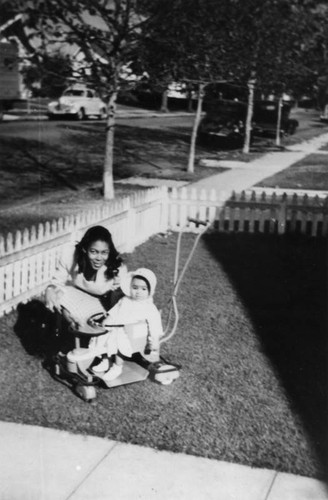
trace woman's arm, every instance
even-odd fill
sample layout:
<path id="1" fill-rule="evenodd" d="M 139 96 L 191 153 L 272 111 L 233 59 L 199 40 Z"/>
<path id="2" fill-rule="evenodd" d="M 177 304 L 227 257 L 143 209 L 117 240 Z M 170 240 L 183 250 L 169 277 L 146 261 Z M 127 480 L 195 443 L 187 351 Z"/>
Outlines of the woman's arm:
<path id="1" fill-rule="evenodd" d="M 51 284 L 58 287 L 62 287 L 69 283 L 73 278 L 72 274 L 74 266 L 74 261 L 75 247 L 71 245 L 65 249 L 58 260 L 53 276 L 51 280 Z"/>
<path id="2" fill-rule="evenodd" d="M 46 307 L 52 311 L 56 310 L 60 312 L 61 308 L 60 304 L 60 300 L 64 292 L 61 288 L 57 287 L 54 285 L 50 284 L 47 288 L 45 292 L 45 301 Z"/>
<path id="3" fill-rule="evenodd" d="M 47 307 L 52 311 L 56 310 L 60 310 L 60 300 L 62 296 L 63 292 L 63 288 L 72 278 L 71 274 L 74 262 L 74 252 L 75 248 L 70 246 L 70 247 L 65 249 L 58 261 L 50 284 L 47 288 L 45 292 L 45 302 Z"/>

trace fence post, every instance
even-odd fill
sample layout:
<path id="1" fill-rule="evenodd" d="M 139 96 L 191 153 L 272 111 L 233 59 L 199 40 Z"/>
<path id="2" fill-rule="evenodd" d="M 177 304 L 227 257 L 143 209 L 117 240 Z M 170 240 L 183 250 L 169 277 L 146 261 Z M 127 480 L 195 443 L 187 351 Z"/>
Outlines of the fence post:
<path id="1" fill-rule="evenodd" d="M 131 206 L 131 203 L 129 198 L 129 205 L 130 205 L 127 212 L 127 223 L 128 233 L 126 236 L 126 243 L 124 246 L 124 250 L 126 253 L 130 253 L 134 251 L 135 247 L 135 242 L 136 236 L 135 238 L 136 226 L 137 219 L 136 216 L 136 212 L 135 208 Z"/>
<path id="2" fill-rule="evenodd" d="M 0 237 L 0 257 L 4 256 L 5 252 L 5 241 L 3 236 L 1 234 Z"/>
<path id="3" fill-rule="evenodd" d="M 287 212 L 287 196 L 285 192 L 282 196 L 282 198 L 278 213 L 278 234 L 283 234 L 286 232 Z"/>
<path id="4" fill-rule="evenodd" d="M 168 230 L 169 224 L 169 200 L 168 191 L 167 187 L 163 186 L 162 191 L 161 189 L 162 195 L 159 202 L 160 204 L 160 232 L 164 233 Z"/>

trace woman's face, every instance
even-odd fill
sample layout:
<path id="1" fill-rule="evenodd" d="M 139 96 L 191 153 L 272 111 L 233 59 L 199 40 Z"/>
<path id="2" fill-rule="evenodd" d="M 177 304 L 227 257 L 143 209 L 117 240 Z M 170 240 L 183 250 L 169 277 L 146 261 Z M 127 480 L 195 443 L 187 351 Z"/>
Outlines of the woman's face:
<path id="1" fill-rule="evenodd" d="M 106 262 L 109 256 L 109 244 L 103 241 L 99 240 L 90 244 L 90 245 L 86 253 L 90 265 L 93 270 L 97 270 L 103 266 Z"/>

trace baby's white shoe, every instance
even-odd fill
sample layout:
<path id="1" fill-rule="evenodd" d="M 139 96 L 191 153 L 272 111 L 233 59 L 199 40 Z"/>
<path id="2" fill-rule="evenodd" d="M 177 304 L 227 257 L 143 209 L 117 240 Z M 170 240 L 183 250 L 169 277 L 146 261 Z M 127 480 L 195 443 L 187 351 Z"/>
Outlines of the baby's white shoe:
<path id="1" fill-rule="evenodd" d="M 117 365 L 115 362 L 110 369 L 102 376 L 102 379 L 105 383 L 114 380 L 120 376 L 122 372 L 123 368 L 123 366 L 121 365 Z"/>
<path id="2" fill-rule="evenodd" d="M 110 359 L 107 358 L 103 359 L 97 364 L 93 366 L 92 367 L 92 371 L 95 373 L 101 373 L 106 372 L 109 368 L 109 360 Z"/>
<path id="3" fill-rule="evenodd" d="M 160 359 L 159 350 L 154 350 L 156 349 L 152 350 L 147 354 L 144 354 L 144 358 L 149 362 L 152 363 L 160 361 Z"/>

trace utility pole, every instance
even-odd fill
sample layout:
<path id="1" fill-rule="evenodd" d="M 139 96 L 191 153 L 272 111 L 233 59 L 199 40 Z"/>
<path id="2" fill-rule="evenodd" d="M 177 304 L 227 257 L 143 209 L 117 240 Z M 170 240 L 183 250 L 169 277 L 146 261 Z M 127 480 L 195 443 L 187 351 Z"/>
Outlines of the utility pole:
<path id="1" fill-rule="evenodd" d="M 161 112 L 166 113 L 168 112 L 168 89 L 166 88 L 162 93 L 161 107 L 160 110 Z"/>
<path id="2" fill-rule="evenodd" d="M 202 104 L 204 96 L 204 90 L 205 84 L 200 82 L 198 90 L 198 97 L 197 108 L 193 128 L 191 139 L 189 158 L 187 171 L 190 173 L 194 173 L 195 148 L 197 136 L 198 127 L 200 122 L 202 109 Z"/>
<path id="3" fill-rule="evenodd" d="M 283 100 L 281 96 L 280 95 L 278 102 L 278 113 L 277 117 L 276 136 L 276 145 L 279 146 L 280 146 L 281 142 L 281 120 L 282 114 Z"/>
<path id="4" fill-rule="evenodd" d="M 246 122 L 245 129 L 245 136 L 243 149 L 243 153 L 249 153 L 250 149 L 251 136 L 252 126 L 252 122 L 254 103 L 254 92 L 256 80 L 254 71 L 251 76 L 248 82 L 248 102 Z"/>

